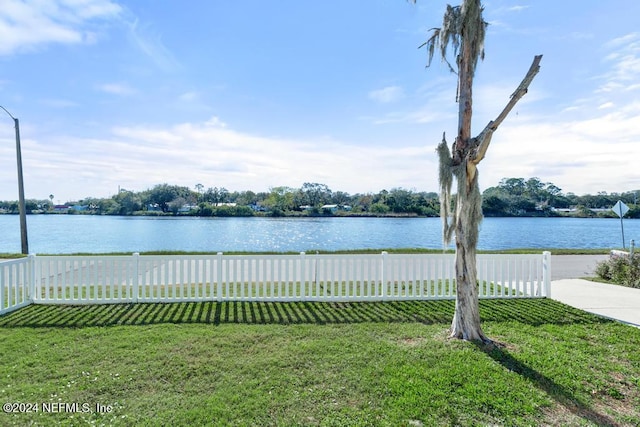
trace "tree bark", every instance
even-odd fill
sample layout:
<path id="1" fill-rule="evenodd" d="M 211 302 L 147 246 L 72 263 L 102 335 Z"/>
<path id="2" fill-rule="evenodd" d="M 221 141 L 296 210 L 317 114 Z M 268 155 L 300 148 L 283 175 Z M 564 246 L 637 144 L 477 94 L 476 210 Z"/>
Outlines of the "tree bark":
<path id="1" fill-rule="evenodd" d="M 453 147 L 451 166 L 457 181 L 457 196 L 455 222 L 456 263 L 456 303 L 450 337 L 473 341 L 490 342 L 482 330 L 480 322 L 476 263 L 477 242 L 480 222 L 482 218 L 481 196 L 478 183 L 477 164 L 485 157 L 492 135 L 518 101 L 527 91 L 529 85 L 539 70 L 539 65 L 542 55 L 536 56 L 525 77 L 512 96 L 509 102 L 497 118 L 490 122 L 476 138 L 470 138 L 471 114 L 471 89 L 463 86 L 471 83 L 472 77 L 464 72 L 465 67 L 461 67 L 460 80 L 460 103 L 459 118 L 463 122 L 459 124 L 458 135 Z"/>
<path id="2" fill-rule="evenodd" d="M 482 217 L 481 197 L 476 173 L 472 178 L 467 177 L 468 169 L 461 165 L 458 169 L 456 175 L 458 186 L 455 226 L 456 259 L 455 263 L 456 277 L 456 302 L 454 316 L 451 327 L 451 337 L 467 340 L 489 342 L 481 327 L 479 310 L 476 261 L 476 253 L 479 223 Z"/>

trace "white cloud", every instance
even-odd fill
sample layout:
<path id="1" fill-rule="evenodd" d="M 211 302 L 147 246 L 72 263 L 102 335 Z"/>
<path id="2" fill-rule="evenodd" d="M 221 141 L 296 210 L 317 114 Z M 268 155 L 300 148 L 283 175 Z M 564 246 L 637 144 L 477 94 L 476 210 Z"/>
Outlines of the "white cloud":
<path id="1" fill-rule="evenodd" d="M 640 88 L 637 82 L 640 78 L 640 33 L 631 33 L 615 39 L 604 45 L 604 48 L 613 50 L 604 59 L 604 63 L 609 65 L 609 70 L 599 77 L 603 82 L 597 90 L 597 92 L 609 92 L 618 90 L 629 91 Z"/>
<path id="2" fill-rule="evenodd" d="M 640 33 L 632 33 L 607 43 L 602 47 L 608 52 L 602 63 L 608 68 L 593 79 L 596 83 L 595 90 L 581 92 L 582 98 L 566 99 L 566 105 L 559 107 L 561 115 L 555 117 L 547 112 L 536 113 L 538 90 L 531 91 L 518 105 L 528 101 L 532 107 L 529 112 L 515 117 L 513 112 L 493 137 L 491 148 L 481 166 L 481 184 L 484 188 L 495 185 L 504 177 L 528 177 L 537 176 L 554 183 L 564 190 L 580 194 L 608 191 L 620 192 L 640 189 L 640 170 L 633 165 L 632 159 L 640 158 L 640 147 L 637 143 L 640 139 L 640 104 L 632 92 L 640 87 Z M 479 89 L 473 94 L 478 96 L 477 106 L 482 105 L 484 89 Z"/>
<path id="3" fill-rule="evenodd" d="M 130 87 L 129 85 L 121 83 L 107 83 L 96 86 L 98 90 L 111 94 L 123 96 L 128 96 L 136 93 L 136 90 Z"/>
<path id="4" fill-rule="evenodd" d="M 622 36 L 618 37 L 609 41 L 606 45 L 611 48 L 617 48 L 624 47 L 637 42 L 637 40 L 640 35 L 640 33 L 633 32 Z"/>
<path id="5" fill-rule="evenodd" d="M 444 127 L 453 129 L 455 125 L 454 119 L 457 119 L 457 112 L 455 108 L 455 103 L 453 108 L 448 111 L 438 108 L 432 103 L 428 103 L 417 109 L 409 111 L 398 111 L 390 112 L 381 117 L 362 117 L 367 120 L 376 125 L 397 124 L 428 124 L 437 123 Z"/>
<path id="6" fill-rule="evenodd" d="M 251 134 L 230 127 L 216 116 L 206 121 L 165 126 L 114 127 L 110 135 L 100 138 L 81 138 L 65 136 L 23 139 L 23 148 L 28 198 L 45 198 L 52 193 L 61 199 L 91 196 L 105 197 L 114 194 L 119 187 L 140 191 L 163 182 L 192 187 L 198 182 L 206 186 L 223 186 L 231 190 L 267 191 L 269 187 L 284 185 L 298 188 L 303 182 L 323 182 L 333 189 L 354 193 L 401 187 L 430 191 L 437 190 L 437 169 L 434 143 L 418 147 L 395 144 L 384 146 L 358 145 L 356 141 L 342 141 L 331 138 L 313 137 L 294 139 Z M 640 171 L 632 165 L 631 159 L 640 158 L 640 149 L 637 143 L 640 139 L 640 101 L 626 106 L 592 111 L 592 116 L 585 120 L 557 121 L 530 114 L 509 117 L 494 135 L 487 157 L 480 165 L 480 183 L 483 189 L 495 185 L 504 177 L 525 177 L 538 176 L 546 182 L 553 182 L 565 191 L 581 194 L 599 191 L 628 191 L 640 188 Z M 0 137 L 0 158 L 14 159 L 11 150 L 7 147 L 2 158 L 2 146 L 11 147 L 12 134 L 10 127 Z M 13 164 L 9 162 L 0 177 L 10 183 L 15 181 Z"/>
<path id="7" fill-rule="evenodd" d="M 96 40 L 96 33 L 85 28 L 87 21 L 95 19 L 107 19 L 117 17 L 122 10 L 120 6 L 110 0 L 62 0 L 38 1 L 3 0 L 0 10 L 0 55 L 9 55 L 17 52 L 31 50 L 43 45 L 53 43 L 73 44 L 82 43 L 90 43 Z"/>
<path id="8" fill-rule="evenodd" d="M 284 185 L 298 188 L 304 182 L 325 182 L 330 188 L 354 193 L 376 191 L 395 186 L 433 190 L 436 186 L 434 146 L 408 147 L 364 147 L 327 138 L 289 139 L 253 135 L 230 129 L 217 117 L 202 123 L 184 123 L 169 127 L 121 127 L 113 129 L 111 137 L 99 139 L 62 136 L 40 140 L 31 140 L 23 146 L 25 169 L 29 171 L 25 184 L 29 198 L 47 197 L 50 192 L 62 198 L 82 198 L 90 195 L 104 197 L 114 194 L 118 186 L 139 191 L 164 182 L 192 187 L 197 181 L 206 186 L 223 186 L 231 190 L 267 191 L 269 187 Z"/>
<path id="9" fill-rule="evenodd" d="M 399 123 L 418 124 L 438 123 L 441 128 L 449 133 L 455 131 L 458 114 L 458 105 L 455 98 L 455 82 L 441 80 L 418 90 L 418 94 L 424 98 L 423 104 L 411 110 L 387 112 L 383 117 L 364 117 L 374 124 L 395 124 Z M 504 80 L 499 83 L 483 84 L 477 86 L 474 90 L 474 125 L 485 127 L 488 122 L 496 117 L 508 103 L 511 95 L 520 82 L 515 79 L 509 80 Z M 546 94 L 539 89 L 528 93 L 518 104 L 519 108 L 545 98 Z"/>
<path id="10" fill-rule="evenodd" d="M 632 164 L 631 159 L 640 158 L 640 148 L 637 143 L 640 139 L 640 129 L 637 125 L 640 121 L 640 103 L 612 111 L 607 109 L 607 113 L 584 120 L 577 120 L 565 122 L 553 122 L 540 118 L 532 118 L 528 121 L 507 119 L 494 135 L 487 157 L 481 164 L 481 184 L 484 188 L 495 185 L 504 177 L 528 177 L 537 176 L 554 183 L 564 190 L 578 194 L 593 193 L 597 191 L 613 191 L 620 192 L 640 189 L 640 170 Z"/>
<path id="11" fill-rule="evenodd" d="M 455 80 L 440 79 L 436 79 L 419 88 L 416 92 L 416 97 L 423 100 L 420 105 L 414 107 L 409 109 L 405 108 L 401 110 L 387 112 L 381 116 L 370 117 L 366 116 L 360 118 L 376 125 L 399 124 L 421 124 L 438 123 L 448 126 L 457 115 L 457 106 L 455 102 L 455 86 L 452 87 L 450 83 L 455 84 Z M 449 105 L 451 108 L 443 108 L 442 105 Z"/>
<path id="12" fill-rule="evenodd" d="M 189 91 L 184 93 L 179 96 L 179 100 L 182 101 L 187 102 L 191 102 L 197 100 L 199 96 L 197 92 L 193 91 Z"/>
<path id="13" fill-rule="evenodd" d="M 136 18 L 128 24 L 129 28 L 129 35 L 130 39 L 137 48 L 149 58 L 161 69 L 167 72 L 173 72 L 181 67 L 173 55 L 165 46 L 160 35 L 151 31 L 151 26 L 142 23 Z"/>
<path id="14" fill-rule="evenodd" d="M 562 115 L 552 115 L 548 109 L 540 110 L 541 100 L 549 97 L 539 89 L 530 91 L 519 103 L 495 134 L 485 160 L 480 165 L 480 184 L 483 189 L 498 184 L 503 177 L 540 177 L 545 181 L 555 183 L 566 192 L 570 191 L 578 194 L 593 193 L 600 191 L 620 192 L 640 189 L 640 170 L 633 163 L 633 159 L 640 158 L 640 103 L 633 91 L 640 89 L 640 33 L 632 33 L 611 42 L 604 46 L 610 54 L 602 61 L 608 68 L 594 79 L 597 90 L 581 92 L 581 98 L 566 99 L 566 104 L 556 106 Z M 487 118 L 491 119 L 503 108 L 518 81 L 502 81 L 498 84 L 479 84 L 474 91 L 474 123 L 480 128 L 485 124 L 484 117 L 490 112 Z"/>
<path id="15" fill-rule="evenodd" d="M 206 126 L 219 127 L 224 128 L 228 125 L 219 118 L 215 116 L 214 116 L 207 121 L 205 123 Z"/>
<path id="16" fill-rule="evenodd" d="M 388 103 L 400 100 L 404 97 L 404 92 L 402 88 L 398 86 L 388 86 L 381 89 L 370 91 L 368 95 L 369 98 L 377 102 L 384 103 Z"/>
<path id="17" fill-rule="evenodd" d="M 516 5 L 508 8 L 509 11 L 515 12 L 519 12 L 526 9 L 530 8 L 530 6 L 528 5 Z"/>
<path id="18" fill-rule="evenodd" d="M 70 108 L 79 106 L 80 105 L 76 102 L 64 99 L 42 99 L 38 101 L 43 105 L 53 108 Z"/>

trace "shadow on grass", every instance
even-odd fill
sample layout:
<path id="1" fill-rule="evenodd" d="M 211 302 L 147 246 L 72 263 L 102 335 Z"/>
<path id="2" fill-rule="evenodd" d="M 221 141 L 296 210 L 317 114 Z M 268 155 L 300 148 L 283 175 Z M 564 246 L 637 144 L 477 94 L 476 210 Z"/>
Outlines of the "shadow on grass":
<path id="1" fill-rule="evenodd" d="M 554 381 L 526 364 L 520 361 L 506 350 L 495 345 L 478 344 L 478 348 L 494 360 L 510 371 L 516 373 L 529 381 L 544 392 L 570 412 L 583 420 L 588 421 L 598 426 L 619 426 L 620 424 L 613 419 L 606 415 L 598 412 L 573 394 L 570 390 Z"/>
<path id="2" fill-rule="evenodd" d="M 81 327 L 123 325 L 143 325 L 167 323 L 240 324 L 335 324 L 371 322 L 419 322 L 427 324 L 450 324 L 454 311 L 454 301 L 450 300 L 430 301 L 356 302 L 335 303 L 303 302 L 272 303 L 268 302 L 234 302 L 156 303 L 91 305 L 30 305 L 0 318 L 0 327 Z M 550 324 L 601 323 L 610 321 L 549 299 L 513 299 L 509 300 L 480 300 L 481 318 L 486 322 L 495 321 L 499 322 L 514 321 L 532 325 Z"/>

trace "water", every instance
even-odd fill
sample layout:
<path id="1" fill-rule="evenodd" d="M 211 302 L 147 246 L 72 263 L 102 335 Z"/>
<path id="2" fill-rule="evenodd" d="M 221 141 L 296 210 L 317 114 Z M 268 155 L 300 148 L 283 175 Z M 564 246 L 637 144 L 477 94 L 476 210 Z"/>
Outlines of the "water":
<path id="1" fill-rule="evenodd" d="M 85 252 L 93 253 L 116 252 L 139 252 L 157 250 L 203 251 L 299 251 L 380 248 L 442 248 L 440 218 L 217 218 L 171 217 L 121 217 L 78 215 L 31 215 L 27 217 L 30 253 L 53 254 Z M 620 219 L 542 218 L 486 218 L 482 223 L 478 248 L 487 250 L 517 248 L 618 248 L 622 246 Z M 20 253 L 19 219 L 17 215 L 0 215 L 0 253 Z M 627 247 L 631 238 L 640 241 L 640 220 L 624 220 Z"/>

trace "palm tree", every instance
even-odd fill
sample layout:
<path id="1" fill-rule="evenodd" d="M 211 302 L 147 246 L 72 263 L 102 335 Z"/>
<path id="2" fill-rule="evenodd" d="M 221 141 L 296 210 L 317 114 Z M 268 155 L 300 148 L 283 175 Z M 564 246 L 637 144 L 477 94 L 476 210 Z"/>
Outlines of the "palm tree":
<path id="1" fill-rule="evenodd" d="M 441 211 L 444 241 L 447 246 L 455 232 L 456 256 L 456 299 L 455 312 L 451 328 L 451 337 L 484 342 L 490 342 L 483 332 L 480 323 L 477 282 L 476 256 L 479 224 L 482 219 L 482 200 L 478 182 L 477 166 L 486 154 L 493 133 L 506 117 L 515 104 L 526 92 L 529 84 L 538 71 L 541 55 L 536 57 L 529 71 L 505 108 L 496 120 L 490 122 L 477 137 L 471 138 L 472 98 L 472 86 L 478 59 L 484 59 L 484 38 L 488 24 L 482 16 L 483 8 L 480 0 L 464 0 L 461 6 L 447 6 L 441 28 L 432 29 L 431 37 L 422 45 L 428 49 L 428 66 L 437 48 L 452 72 L 457 72 L 458 130 L 456 138 L 450 151 L 443 133 L 443 139 L 437 148 L 440 166 L 439 172 Z M 457 194 L 453 217 L 449 219 L 451 206 L 451 191 L 454 176 L 457 183 Z M 452 46 L 455 59 L 455 66 L 447 59 L 447 51 Z"/>

